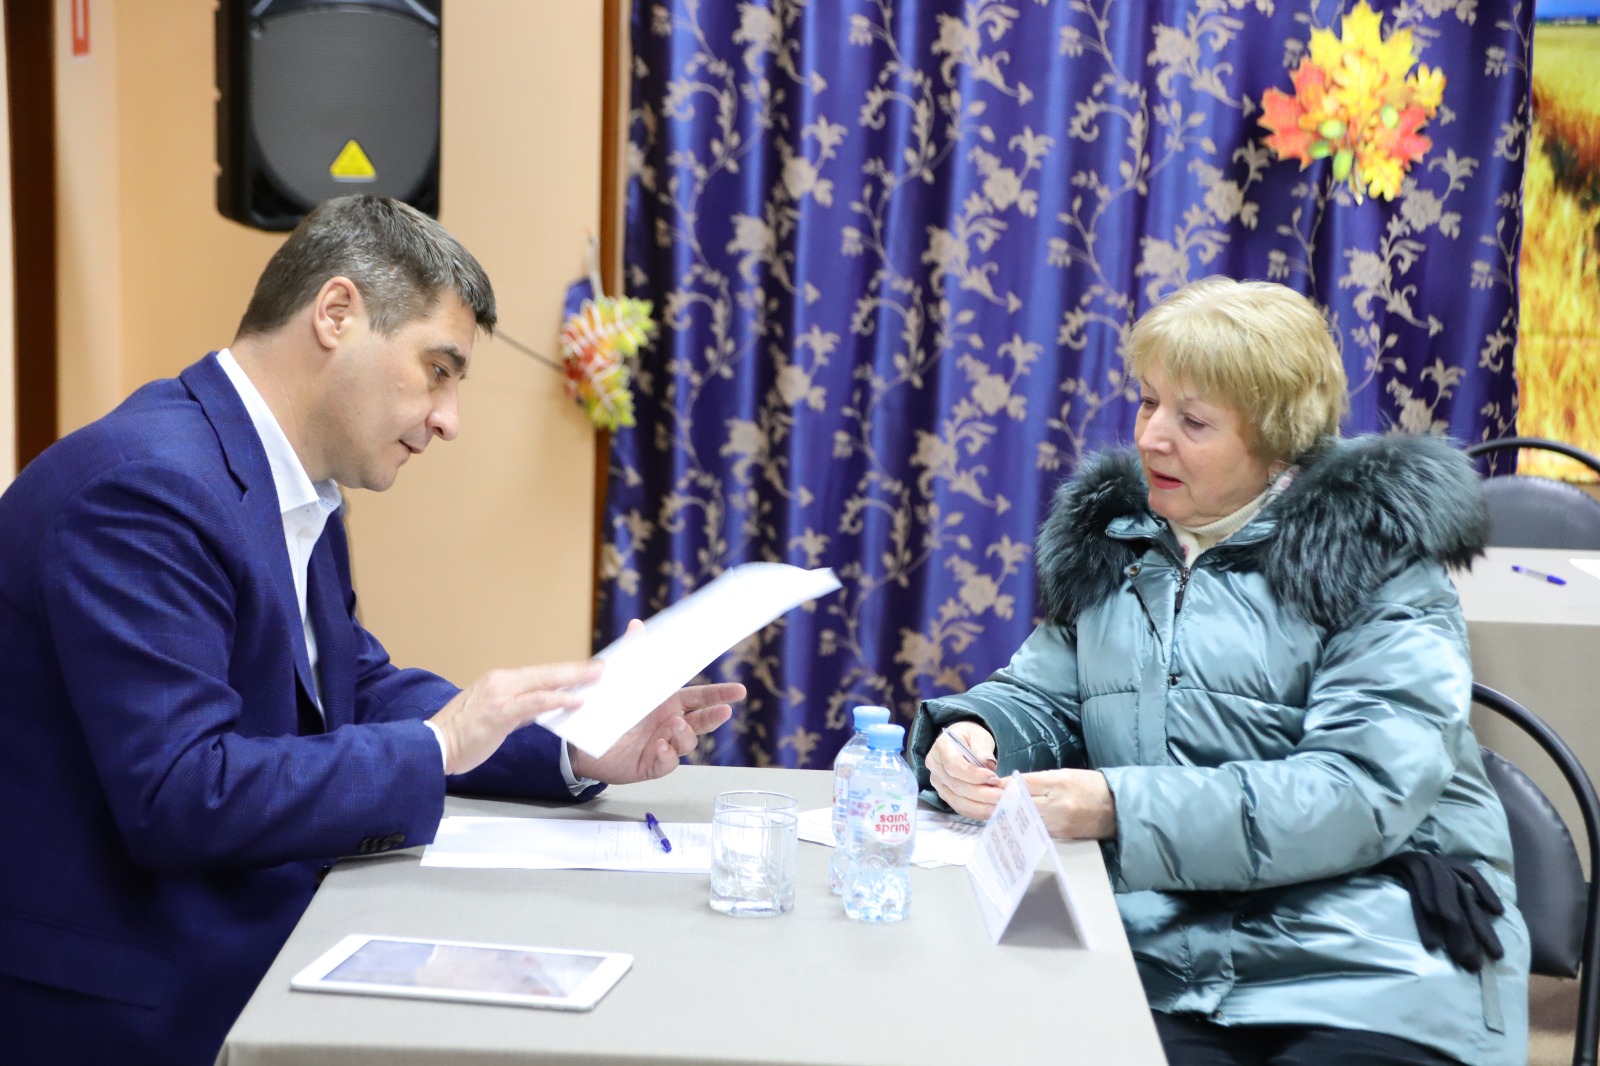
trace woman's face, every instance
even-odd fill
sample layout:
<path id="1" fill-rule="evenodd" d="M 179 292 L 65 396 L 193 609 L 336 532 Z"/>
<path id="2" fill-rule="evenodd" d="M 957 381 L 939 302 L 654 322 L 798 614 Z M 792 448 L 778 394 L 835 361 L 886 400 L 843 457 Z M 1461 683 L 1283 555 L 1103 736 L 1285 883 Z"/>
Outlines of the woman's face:
<path id="1" fill-rule="evenodd" d="M 1272 462 L 1254 456 L 1246 441 L 1241 415 L 1232 408 L 1193 395 L 1168 380 L 1162 367 L 1153 365 L 1140 382 L 1141 400 L 1135 428 L 1135 439 L 1149 491 L 1149 505 L 1154 512 L 1169 521 L 1192 527 L 1203 526 L 1232 514 L 1265 490 Z"/>

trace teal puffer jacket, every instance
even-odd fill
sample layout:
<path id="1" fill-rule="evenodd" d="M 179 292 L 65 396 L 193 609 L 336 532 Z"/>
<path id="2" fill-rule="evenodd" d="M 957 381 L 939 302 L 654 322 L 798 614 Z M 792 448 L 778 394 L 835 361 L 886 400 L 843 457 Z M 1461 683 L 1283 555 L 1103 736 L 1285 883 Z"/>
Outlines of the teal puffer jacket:
<path id="1" fill-rule="evenodd" d="M 1223 1025 L 1289 1024 L 1368 1029 L 1423 1043 L 1468 1063 L 1525 1063 L 1528 945 L 1515 900 L 1506 817 L 1487 779 L 1468 717 L 1472 675 L 1464 623 L 1446 566 L 1464 566 L 1481 551 L 1487 525 L 1476 475 L 1459 453 L 1438 438 L 1388 437 L 1324 442 L 1303 462 L 1292 484 L 1248 525 L 1185 569 L 1168 525 L 1149 511 L 1137 459 L 1124 451 L 1091 458 L 1059 493 L 1039 538 L 1038 561 L 1046 618 L 1003 670 L 965 694 L 925 702 L 913 728 L 912 757 L 918 768 L 942 724 L 976 718 L 996 737 L 1000 774 L 1079 766 L 1102 771 L 1115 798 L 1117 834 L 1105 849 L 1126 930 L 1152 1009 L 1202 1014 Z M 1496 927 L 1506 955 L 1476 976 L 1420 945 L 1406 889 L 1367 869 L 1402 849 L 1472 859 L 1508 905 Z"/>

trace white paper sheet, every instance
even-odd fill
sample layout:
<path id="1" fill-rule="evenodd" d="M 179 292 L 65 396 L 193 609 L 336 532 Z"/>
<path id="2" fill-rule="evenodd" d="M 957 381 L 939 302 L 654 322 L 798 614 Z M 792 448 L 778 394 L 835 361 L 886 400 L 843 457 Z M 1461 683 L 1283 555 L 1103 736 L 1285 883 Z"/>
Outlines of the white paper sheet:
<path id="1" fill-rule="evenodd" d="M 580 709 L 547 712 L 538 718 L 539 723 L 592 756 L 600 757 L 629 729 L 731 647 L 791 609 L 841 587 L 830 569 L 807 570 L 781 563 L 750 563 L 735 567 L 645 622 L 644 632 L 624 635 L 595 656 L 608 664 L 600 680 L 582 689 L 585 704 Z"/>
<path id="2" fill-rule="evenodd" d="M 660 823 L 673 849 L 664 853 L 645 823 L 609 820 L 453 816 L 442 819 L 435 841 L 424 849 L 421 866 L 486 869 L 590 869 L 708 874 L 711 862 L 710 823 Z"/>
<path id="3" fill-rule="evenodd" d="M 1600 560 L 1577 558 L 1572 558 L 1568 560 L 1571 565 L 1585 573 L 1600 580 Z"/>
<path id="4" fill-rule="evenodd" d="M 926 868 L 948 865 L 966 865 L 984 824 L 960 818 L 950 813 L 919 808 L 917 812 L 917 828 L 913 845 L 912 864 Z M 835 847 L 832 828 L 832 808 L 822 808 L 802 812 L 799 817 L 799 839 Z"/>

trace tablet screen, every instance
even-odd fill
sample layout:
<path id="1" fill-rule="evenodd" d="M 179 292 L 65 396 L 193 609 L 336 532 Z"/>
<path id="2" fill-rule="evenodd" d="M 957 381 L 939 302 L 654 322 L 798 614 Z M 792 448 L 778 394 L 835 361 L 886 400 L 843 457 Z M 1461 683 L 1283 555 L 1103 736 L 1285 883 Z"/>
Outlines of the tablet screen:
<path id="1" fill-rule="evenodd" d="M 328 981 L 448 990 L 466 990 L 535 997 L 568 997 L 601 965 L 605 956 L 455 944 L 372 939 L 324 975 Z"/>

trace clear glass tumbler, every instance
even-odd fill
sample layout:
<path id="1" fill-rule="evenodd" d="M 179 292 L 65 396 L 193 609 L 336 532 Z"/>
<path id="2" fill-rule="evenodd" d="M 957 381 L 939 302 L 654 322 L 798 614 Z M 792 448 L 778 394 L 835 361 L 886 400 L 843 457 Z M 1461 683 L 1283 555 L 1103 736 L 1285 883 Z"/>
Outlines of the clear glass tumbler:
<path id="1" fill-rule="evenodd" d="M 780 792 L 765 790 L 732 790 L 718 793 L 714 802 L 714 812 L 734 808 L 770 809 L 790 812 L 798 817 L 799 809 L 798 800 L 794 796 Z"/>
<path id="2" fill-rule="evenodd" d="M 713 911 L 739 917 L 772 917 L 792 910 L 796 896 L 798 856 L 798 816 L 794 810 L 765 806 L 727 806 L 714 810 L 712 825 L 712 858 L 709 901 Z"/>

